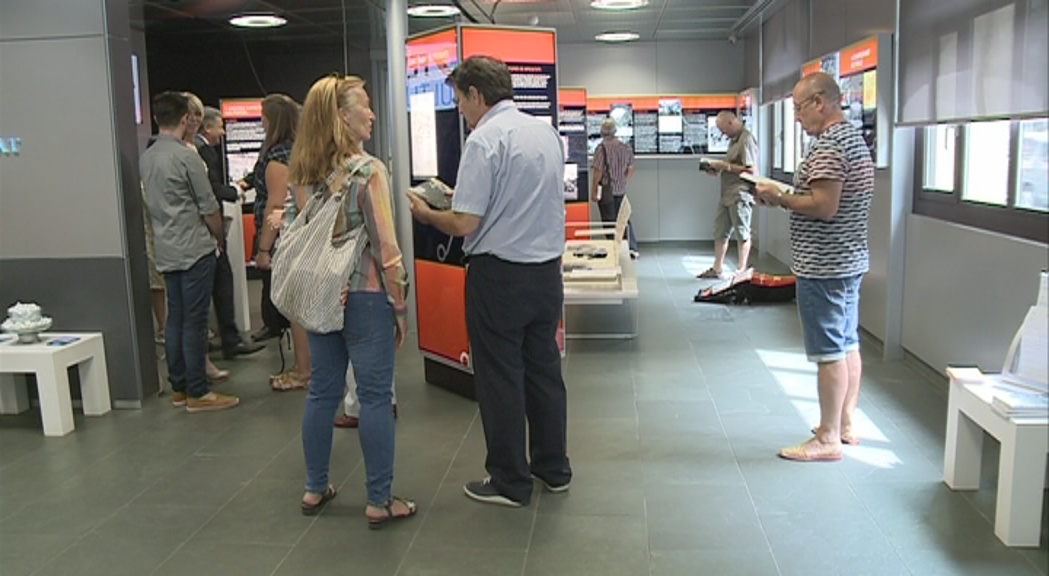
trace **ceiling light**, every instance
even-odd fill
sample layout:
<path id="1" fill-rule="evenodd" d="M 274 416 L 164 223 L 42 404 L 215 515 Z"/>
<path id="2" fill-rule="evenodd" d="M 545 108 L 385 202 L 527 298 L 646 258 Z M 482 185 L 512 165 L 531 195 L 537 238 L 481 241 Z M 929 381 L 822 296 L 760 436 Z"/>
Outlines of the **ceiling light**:
<path id="1" fill-rule="evenodd" d="M 595 39 L 599 41 L 612 43 L 621 42 L 630 42 L 639 39 L 639 34 L 627 31 L 622 31 L 620 32 L 607 32 L 596 35 Z"/>
<path id="2" fill-rule="evenodd" d="M 604 10 L 629 10 L 639 8 L 649 4 L 649 0 L 591 0 L 590 5 L 592 8 Z"/>
<path id="3" fill-rule="evenodd" d="M 406 13 L 410 16 L 415 17 L 435 18 L 444 17 L 451 17 L 459 15 L 460 11 L 458 7 L 447 5 L 417 5 L 408 8 Z"/>
<path id="4" fill-rule="evenodd" d="M 246 14 L 230 18 L 229 22 L 232 26 L 247 28 L 269 28 L 282 26 L 286 24 L 286 19 L 272 14 Z"/>

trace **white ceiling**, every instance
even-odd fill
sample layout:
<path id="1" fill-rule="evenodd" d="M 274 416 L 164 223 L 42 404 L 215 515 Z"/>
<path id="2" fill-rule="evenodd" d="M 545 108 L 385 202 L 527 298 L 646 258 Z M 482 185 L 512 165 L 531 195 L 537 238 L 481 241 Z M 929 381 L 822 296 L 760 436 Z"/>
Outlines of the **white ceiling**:
<path id="1" fill-rule="evenodd" d="M 383 33 L 385 0 L 131 0 L 132 18 L 133 25 L 145 28 L 148 36 L 167 44 L 182 42 L 218 41 L 216 37 L 237 35 L 236 40 L 275 42 L 291 44 L 341 42 L 344 34 L 348 44 L 357 48 L 372 45 L 372 37 Z M 522 26 L 533 25 L 556 28 L 560 42 L 581 43 L 594 41 L 594 36 L 602 32 L 627 30 L 639 33 L 641 41 L 668 41 L 698 39 L 727 39 L 732 27 L 758 0 L 651 0 L 648 6 L 630 11 L 605 11 L 591 8 L 589 0 L 408 0 L 408 5 L 429 3 L 458 4 L 465 10 L 464 23 L 470 18 L 487 24 L 493 11 L 495 24 Z M 234 31 L 227 22 L 229 16 L 250 11 L 273 11 L 289 20 L 282 29 Z M 411 18 L 409 30 L 413 33 L 455 22 L 449 19 L 423 19 Z"/>

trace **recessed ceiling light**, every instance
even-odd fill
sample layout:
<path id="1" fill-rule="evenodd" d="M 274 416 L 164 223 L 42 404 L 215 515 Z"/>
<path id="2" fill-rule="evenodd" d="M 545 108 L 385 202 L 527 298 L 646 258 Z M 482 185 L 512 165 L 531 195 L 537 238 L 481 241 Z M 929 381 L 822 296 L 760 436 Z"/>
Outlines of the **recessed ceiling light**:
<path id="1" fill-rule="evenodd" d="M 592 8 L 606 10 L 629 10 L 639 8 L 649 4 L 649 0 L 591 0 L 590 5 Z"/>
<path id="2" fill-rule="evenodd" d="M 620 32 L 607 32 L 596 35 L 595 39 L 599 41 L 612 43 L 621 42 L 630 42 L 639 39 L 639 34 L 627 31 L 622 31 Z"/>
<path id="3" fill-rule="evenodd" d="M 267 28 L 283 26 L 287 22 L 285 18 L 271 14 L 246 14 L 230 18 L 229 22 L 232 26 L 247 28 Z"/>
<path id="4" fill-rule="evenodd" d="M 450 17 L 459 15 L 460 11 L 458 7 L 447 5 L 417 5 L 408 8 L 407 11 L 408 16 L 417 17 L 437 18 L 440 17 Z"/>

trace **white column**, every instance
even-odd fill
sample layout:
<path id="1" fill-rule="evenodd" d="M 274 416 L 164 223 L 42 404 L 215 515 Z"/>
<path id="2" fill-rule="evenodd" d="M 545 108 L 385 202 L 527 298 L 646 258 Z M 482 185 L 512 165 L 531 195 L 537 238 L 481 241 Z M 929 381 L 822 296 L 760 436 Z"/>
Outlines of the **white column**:
<path id="1" fill-rule="evenodd" d="M 407 111 L 406 60 L 406 42 L 408 26 L 406 0 L 386 0 L 386 28 L 389 98 L 387 132 L 386 137 L 393 160 L 390 164 L 391 187 L 394 194 L 398 241 L 403 255 L 403 259 L 414 289 L 414 253 L 411 215 L 405 194 L 410 185 L 409 160 L 409 133 Z M 416 326 L 414 293 L 408 297 L 408 320 L 410 327 Z"/>

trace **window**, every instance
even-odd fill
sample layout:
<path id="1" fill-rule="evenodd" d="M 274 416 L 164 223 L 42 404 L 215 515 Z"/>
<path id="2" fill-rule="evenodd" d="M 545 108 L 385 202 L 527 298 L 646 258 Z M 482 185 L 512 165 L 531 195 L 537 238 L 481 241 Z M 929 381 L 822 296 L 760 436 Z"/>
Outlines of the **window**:
<path id="1" fill-rule="evenodd" d="M 916 156 L 914 212 L 962 224 L 1045 243 L 1049 242 L 1049 119 L 1041 117 L 1029 119 L 982 121 L 954 126 L 946 125 L 928 127 L 920 131 L 916 143 Z"/>
<path id="2" fill-rule="evenodd" d="M 1037 119 L 1019 122 L 1019 156 L 1016 197 L 1016 208 L 1045 212 L 1049 210 L 1049 119 Z"/>
<path id="3" fill-rule="evenodd" d="M 957 135 L 957 128 L 953 126 L 935 126 L 926 128 L 924 132 L 924 171 L 923 186 L 926 190 L 951 193 L 955 188 L 955 146 Z"/>
<path id="4" fill-rule="evenodd" d="M 794 172 L 797 159 L 797 154 L 796 149 L 797 139 L 795 133 L 797 126 L 793 113 L 793 103 L 792 99 L 787 99 L 780 102 L 783 109 L 783 171 L 789 174 Z"/>
<path id="5" fill-rule="evenodd" d="M 780 171 L 783 167 L 783 130 L 784 120 L 783 107 L 781 102 L 773 102 L 772 106 L 774 119 L 773 124 L 773 168 Z"/>
<path id="6" fill-rule="evenodd" d="M 962 200 L 1004 206 L 1008 205 L 1009 169 L 1011 123 L 1006 121 L 972 123 L 967 128 L 967 145 L 965 149 L 965 185 L 962 195 Z"/>

